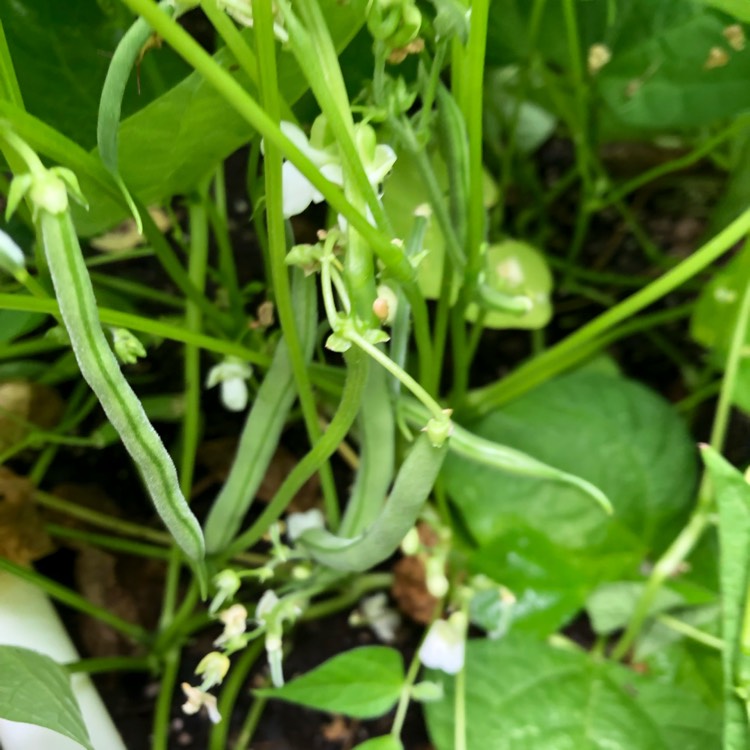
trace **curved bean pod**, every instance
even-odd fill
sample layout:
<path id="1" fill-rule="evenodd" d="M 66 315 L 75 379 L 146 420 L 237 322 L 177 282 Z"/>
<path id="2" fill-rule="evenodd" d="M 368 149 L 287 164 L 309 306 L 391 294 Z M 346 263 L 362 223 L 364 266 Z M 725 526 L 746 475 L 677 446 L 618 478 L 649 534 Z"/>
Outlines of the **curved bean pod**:
<path id="1" fill-rule="evenodd" d="M 302 534 L 297 541 L 316 561 L 336 570 L 359 572 L 367 570 L 386 559 L 395 551 L 406 534 L 414 525 L 421 509 L 434 485 L 448 449 L 449 439 L 439 447 L 434 447 L 425 433 L 418 438 L 402 465 L 387 501 L 381 513 L 369 529 L 363 535 L 353 538 L 345 538 L 337 536 L 324 529 L 312 529 Z"/>
<path id="2" fill-rule="evenodd" d="M 222 551 L 236 535 L 262 481 L 276 449 L 290 409 L 296 398 L 294 374 L 286 344 L 282 338 L 278 345 L 271 364 L 261 385 L 246 421 L 229 475 L 210 511 L 205 524 L 206 547 L 210 553 Z M 316 302 L 316 289 L 313 277 L 305 278 L 300 270 L 295 276 L 292 293 L 297 327 L 301 333 L 302 345 L 306 360 L 310 360 L 314 345 L 317 321 Z"/>
<path id="3" fill-rule="evenodd" d="M 101 158 L 104 164 L 114 175 L 118 176 L 118 148 L 121 108 L 126 86 L 133 68 L 136 64 L 143 48 L 153 32 L 152 27 L 142 17 L 138 17 L 123 36 L 116 48 L 111 60 L 102 89 L 99 107 L 97 127 L 97 142 Z M 176 12 L 173 3 L 168 0 L 164 0 L 158 4 L 160 9 L 171 17 Z"/>
<path id="4" fill-rule="evenodd" d="M 380 512 L 393 476 L 395 455 L 395 424 L 387 374 L 383 367 L 370 368 L 358 421 L 360 433 L 360 461 L 355 480 L 339 532 L 346 536 L 359 534 L 373 522 Z"/>
<path id="5" fill-rule="evenodd" d="M 175 466 L 163 443 L 148 419 L 141 403 L 126 380 L 101 328 L 94 294 L 69 211 L 57 213 L 39 210 L 37 221 L 60 309 L 81 373 L 98 398 L 109 420 L 120 436 L 125 447 L 133 459 L 148 490 L 158 513 L 177 543 L 189 558 L 199 562 L 204 556 L 204 542 L 201 528 L 181 492 Z"/>

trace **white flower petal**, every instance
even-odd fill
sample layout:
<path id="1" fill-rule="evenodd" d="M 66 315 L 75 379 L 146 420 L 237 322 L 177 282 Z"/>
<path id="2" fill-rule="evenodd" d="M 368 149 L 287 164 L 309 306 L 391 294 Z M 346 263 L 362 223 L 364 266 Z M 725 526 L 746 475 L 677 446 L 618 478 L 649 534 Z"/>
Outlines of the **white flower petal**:
<path id="1" fill-rule="evenodd" d="M 334 159 L 333 155 L 327 151 L 313 147 L 304 132 L 296 125 L 290 122 L 282 121 L 280 124 L 280 128 L 283 134 L 293 142 L 295 146 L 305 154 L 316 166 L 321 167 Z"/>
<path id="2" fill-rule="evenodd" d="M 273 590 L 267 590 L 262 596 L 256 607 L 255 618 L 261 624 L 265 624 L 266 616 L 275 609 L 279 601 L 278 597 Z"/>
<path id="3" fill-rule="evenodd" d="M 20 248 L 8 234 L 0 229 L 0 268 L 5 270 L 12 274 L 14 274 L 25 268 L 25 256 Z"/>
<path id="4" fill-rule="evenodd" d="M 381 144 L 376 147 L 374 159 L 371 164 L 367 165 L 366 172 L 371 184 L 376 185 L 383 181 L 383 180 L 391 170 L 397 158 L 395 151 L 389 145 Z"/>
<path id="5" fill-rule="evenodd" d="M 441 670 L 449 674 L 456 674 L 463 668 L 465 653 L 465 631 L 460 632 L 449 620 L 437 620 L 431 626 L 419 650 L 419 657 L 423 664 L 428 667 Z"/>
<path id="6" fill-rule="evenodd" d="M 242 411 L 246 408 L 248 400 L 248 388 L 245 380 L 241 378 L 233 378 L 225 380 L 221 383 L 221 399 L 222 403 L 227 410 L 237 412 Z"/>
<path id="7" fill-rule="evenodd" d="M 285 161 L 282 166 L 282 181 L 283 203 L 282 210 L 285 218 L 289 218 L 305 211 L 312 201 L 320 197 L 316 202 L 320 202 L 322 197 L 309 181 L 291 162 Z"/>

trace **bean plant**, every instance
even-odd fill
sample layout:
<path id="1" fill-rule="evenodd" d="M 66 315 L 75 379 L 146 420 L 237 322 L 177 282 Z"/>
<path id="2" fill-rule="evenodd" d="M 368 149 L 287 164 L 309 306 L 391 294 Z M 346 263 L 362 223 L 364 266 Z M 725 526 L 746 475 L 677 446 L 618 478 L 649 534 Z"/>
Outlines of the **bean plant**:
<path id="1" fill-rule="evenodd" d="M 125 635 L 140 654 L 57 662 L 44 654 L 44 635 L 10 636 L 0 648 L 0 741 L 15 750 L 2 728 L 14 722 L 43 726 L 86 748 L 111 748 L 79 711 L 68 674 L 142 670 L 158 681 L 150 747 L 167 749 L 175 707 L 207 730 L 210 749 L 252 747 L 270 700 L 373 723 L 347 745 L 376 750 L 407 748 L 406 715 L 423 710 L 431 742 L 440 750 L 591 748 L 742 750 L 749 744 L 750 492 L 745 475 L 722 456 L 731 418 L 748 414 L 750 266 L 743 242 L 750 228 L 747 7 L 733 0 L 199 0 L 77 0 L 66 3 L 0 0 L 0 143 L 5 222 L 0 234 L 0 383 L 44 384 L 66 395 L 62 417 L 49 429 L 11 413 L 21 431 L 0 443 L 0 463 L 28 478 L 37 508 L 75 518 L 84 528 L 47 522 L 46 532 L 62 544 L 85 544 L 162 562 L 165 571 L 161 615 L 154 629 L 123 619 L 38 570 L 8 542 L 0 570 Z M 165 530 L 49 493 L 65 459 L 106 450 L 133 469 L 142 519 L 153 509 Z M 644 199 L 670 191 L 683 217 L 699 204 L 703 240 L 676 254 L 651 236 L 638 211 Z M 339 616 L 365 645 L 345 649 L 304 673 L 294 666 L 295 645 L 308 622 Z M 631 362 L 609 355 L 647 343 L 678 374 L 683 393 L 676 405 L 627 375 Z M 198 454 L 216 425 L 230 424 L 237 444 L 219 485 L 203 483 Z M 616 169 L 606 150 L 620 143 L 657 152 L 655 164 Z M 258 495 L 284 444 L 297 458 L 262 505 Z M 304 511 L 293 503 L 313 479 L 320 498 Z M 405 564 L 417 571 L 416 594 L 402 595 Z M 614 243 L 596 245 L 602 221 L 618 228 Z M 565 151 L 550 178 L 542 170 L 555 146 Z M 638 257 L 638 275 L 608 259 Z M 194 643 L 212 643 L 193 664 Z"/>

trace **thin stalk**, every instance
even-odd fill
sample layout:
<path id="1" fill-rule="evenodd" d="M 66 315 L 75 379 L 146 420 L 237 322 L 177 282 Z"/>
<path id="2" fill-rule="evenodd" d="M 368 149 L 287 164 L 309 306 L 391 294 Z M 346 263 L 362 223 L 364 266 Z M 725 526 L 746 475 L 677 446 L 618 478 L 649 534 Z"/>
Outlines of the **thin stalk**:
<path id="1" fill-rule="evenodd" d="M 411 690 L 417 678 L 421 664 L 418 651 L 413 656 L 403 683 L 390 734 L 394 739 L 400 739 L 401 734 L 408 709 L 411 699 Z"/>
<path id="2" fill-rule="evenodd" d="M 668 614 L 661 614 L 656 617 L 657 621 L 672 630 L 679 633 L 684 636 L 715 650 L 721 651 L 725 648 L 723 639 L 705 632 L 679 619 Z"/>
<path id="3" fill-rule="evenodd" d="M 467 409 L 476 414 L 484 414 L 513 399 L 560 371 L 557 367 L 559 360 L 585 345 L 589 344 L 609 331 L 622 321 L 626 320 L 691 279 L 733 247 L 750 229 L 750 209 L 748 209 L 688 258 L 641 290 L 633 294 L 530 362 L 523 365 L 503 380 L 470 393 L 466 400 Z"/>
<path id="4" fill-rule="evenodd" d="M 132 331 L 147 333 L 157 337 L 192 345 L 204 350 L 226 355 L 235 356 L 266 369 L 270 365 L 271 357 L 267 354 L 255 351 L 241 344 L 186 330 L 183 326 L 169 324 L 142 316 L 99 307 L 97 311 L 103 324 L 126 328 Z M 0 294 L 0 309 L 40 312 L 59 317 L 59 308 L 56 301 L 48 297 L 43 299 L 25 295 Z"/>
<path id="5" fill-rule="evenodd" d="M 162 560 L 170 559 L 170 553 L 162 547 L 140 543 L 135 541 L 122 539 L 106 535 L 89 532 L 49 523 L 45 525 L 45 529 L 50 535 L 58 538 L 81 542 L 102 548 L 124 553 L 129 555 Z"/>
<path id="6" fill-rule="evenodd" d="M 287 251 L 285 226 L 283 212 L 282 155 L 276 145 L 268 142 L 265 149 L 266 214 L 272 279 L 276 302 L 276 309 L 289 354 L 302 413 L 311 445 L 315 445 L 321 438 L 317 409 L 305 359 L 295 321 L 288 270 L 285 260 Z M 275 40 L 273 33 L 273 14 L 270 0 L 261 0 L 254 5 L 256 24 L 256 36 L 260 61 L 260 77 L 262 100 L 269 117 L 277 124 L 280 116 Z M 336 528 L 341 517 L 332 469 L 326 459 L 319 468 L 326 515 L 330 526 Z"/>
<path id="7" fill-rule="evenodd" d="M 400 249 L 391 243 L 390 238 L 372 226 L 366 216 L 355 210 L 338 187 L 325 178 L 311 161 L 281 131 L 277 124 L 242 87 L 232 76 L 212 59 L 188 33 L 164 14 L 149 0 L 122 0 L 133 12 L 144 17 L 154 29 L 182 57 L 204 77 L 207 83 L 217 90 L 238 113 L 270 143 L 277 147 L 324 196 L 333 209 L 344 216 L 355 229 L 362 234 L 396 279 L 403 282 L 411 281 L 415 275 L 413 269 Z"/>
<path id="8" fill-rule="evenodd" d="M 663 584 L 687 557 L 701 538 L 705 529 L 710 526 L 713 498 L 708 475 L 705 471 L 698 492 L 697 504 L 689 521 L 654 567 L 641 596 L 637 602 L 625 631 L 612 651 L 612 659 L 619 660 L 625 657 L 639 635 L 652 607 L 654 600 Z M 723 447 L 740 363 L 750 321 L 750 282 L 744 288 L 737 320 L 733 333 L 710 439 L 711 446 L 720 453 Z"/>
<path id="9" fill-rule="evenodd" d="M 113 614 L 107 610 L 92 603 L 77 593 L 29 568 L 16 564 L 0 556 L 0 570 L 7 572 L 35 586 L 57 601 L 104 623 L 139 644 L 147 644 L 150 639 L 149 633 L 136 624 L 128 622 Z"/>
<path id="10" fill-rule="evenodd" d="M 231 724 L 231 719 L 237 699 L 246 683 L 247 676 L 266 646 L 264 640 L 260 638 L 247 646 L 238 660 L 233 664 L 229 673 L 222 685 L 217 707 L 222 717 L 222 721 L 212 726 L 209 741 L 208 750 L 225 750 L 228 746 L 228 737 Z"/>
<path id="11" fill-rule="evenodd" d="M 267 702 L 267 699 L 263 697 L 256 697 L 244 721 L 232 750 L 248 750 L 254 733 L 259 723 Z"/>
<path id="12" fill-rule="evenodd" d="M 83 659 L 63 665 L 66 671 L 70 674 L 82 673 L 89 674 L 97 674 L 104 673 L 129 671 L 136 672 L 149 672 L 153 670 L 154 665 L 151 660 L 147 658 L 129 657 L 103 657 L 99 658 L 89 658 Z"/>
<path id="13" fill-rule="evenodd" d="M 153 729 L 151 741 L 151 750 L 168 750 L 170 727 L 172 699 L 176 686 L 180 667 L 180 647 L 175 647 L 165 654 L 159 690 L 153 718 Z"/>

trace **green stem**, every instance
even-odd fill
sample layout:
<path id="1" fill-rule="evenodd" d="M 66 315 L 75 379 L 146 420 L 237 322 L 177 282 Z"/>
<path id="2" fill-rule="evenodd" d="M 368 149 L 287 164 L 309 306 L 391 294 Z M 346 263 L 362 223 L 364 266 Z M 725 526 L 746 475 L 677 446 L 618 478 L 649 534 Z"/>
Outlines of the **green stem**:
<path id="1" fill-rule="evenodd" d="M 161 676 L 156 706 L 154 711 L 152 736 L 151 741 L 151 750 L 168 750 L 169 744 L 169 734 L 171 719 L 172 698 L 176 687 L 180 665 L 180 648 L 173 648 L 164 656 L 164 664 Z"/>
<path id="2" fill-rule="evenodd" d="M 84 531 L 55 524 L 46 524 L 45 529 L 49 534 L 57 538 L 78 541 L 130 555 L 167 561 L 170 557 L 170 553 L 162 547 L 140 543 L 130 540 L 125 540 L 107 535 Z"/>
<path id="3" fill-rule="evenodd" d="M 590 344 L 619 324 L 666 295 L 699 273 L 735 245 L 750 229 L 750 208 L 684 261 L 641 290 L 627 298 L 533 360 L 523 365 L 503 380 L 470 393 L 466 400 L 467 408 L 474 414 L 485 414 L 515 398 L 557 373 L 559 361 L 582 347 Z"/>
<path id="4" fill-rule="evenodd" d="M 277 147 L 324 196 L 333 209 L 344 216 L 355 229 L 360 232 L 396 279 L 403 282 L 411 280 L 415 272 L 399 247 L 394 246 L 389 237 L 373 227 L 365 216 L 353 208 L 340 189 L 324 177 L 310 159 L 285 136 L 273 120 L 227 71 L 219 65 L 176 23 L 167 17 L 149 0 L 122 0 L 134 13 L 142 15 L 163 39 L 204 77 L 207 83 L 217 90 L 238 113 L 270 143 Z"/>
<path id="5" fill-rule="evenodd" d="M 417 650 L 411 661 L 402 687 L 393 722 L 390 734 L 394 739 L 400 739 L 401 734 L 408 709 L 411 699 L 411 690 L 417 678 L 421 664 Z"/>
<path id="6" fill-rule="evenodd" d="M 94 604 L 75 592 L 40 574 L 34 570 L 14 563 L 0 556 L 0 570 L 7 572 L 35 586 L 54 599 L 65 605 L 103 622 L 137 643 L 146 645 L 150 639 L 149 633 L 136 624 L 128 622 L 104 609 Z"/>
<path id="7" fill-rule="evenodd" d="M 619 660 L 627 654 L 638 636 L 662 585 L 674 573 L 700 540 L 711 521 L 712 495 L 708 475 L 705 471 L 698 492 L 697 505 L 689 521 L 672 544 L 655 565 L 644 590 L 634 609 L 633 613 L 624 633 L 612 651 L 612 658 Z M 750 281 L 745 286 L 738 316 L 733 333 L 725 372 L 711 435 L 711 446 L 718 451 L 722 450 L 740 362 L 750 322 Z"/>
<path id="8" fill-rule="evenodd" d="M 285 261 L 287 251 L 285 226 L 283 214 L 282 155 L 276 145 L 268 142 L 265 149 L 266 215 L 272 280 L 276 301 L 276 308 L 287 347 L 306 428 L 312 447 L 320 440 L 321 434 L 316 404 L 309 377 L 306 361 L 295 322 L 288 268 Z M 275 40 L 273 33 L 273 14 L 270 0 L 261 0 L 254 5 L 256 20 L 256 36 L 260 61 L 260 78 L 262 99 L 268 116 L 277 124 L 280 116 Z M 340 518 L 337 494 L 331 467 L 327 460 L 319 467 L 326 514 L 329 524 L 334 528 L 338 525 Z"/>
<path id="9" fill-rule="evenodd" d="M 226 552 L 230 555 L 249 548 L 265 535 L 269 525 L 279 518 L 302 485 L 333 453 L 346 436 L 357 415 L 367 376 L 367 359 L 358 354 L 348 356 L 347 377 L 338 410 L 320 439 L 290 473 L 262 514 L 248 530 L 239 536 Z"/>
<path id="10" fill-rule="evenodd" d="M 149 672 L 153 670 L 154 665 L 151 660 L 147 658 L 127 657 L 104 657 L 100 658 L 87 658 L 65 664 L 64 667 L 68 673 L 73 674 L 79 673 L 92 674 L 107 673 L 117 671 Z"/>
<path id="11" fill-rule="evenodd" d="M 228 738 L 231 725 L 231 719 L 237 699 L 246 683 L 248 674 L 264 650 L 265 643 L 262 637 L 247 646 L 237 662 L 233 664 L 230 673 L 223 683 L 217 706 L 223 720 L 212 726 L 209 741 L 208 750 L 225 750 L 228 746 Z"/>
<path id="12" fill-rule="evenodd" d="M 679 619 L 668 614 L 661 614 L 656 617 L 658 622 L 680 634 L 715 650 L 722 651 L 724 648 L 724 640 L 705 632 Z"/>
<path id="13" fill-rule="evenodd" d="M 263 697 L 256 697 L 253 704 L 244 721 L 232 750 L 247 750 L 248 748 L 266 705 L 267 699 Z"/>

